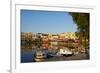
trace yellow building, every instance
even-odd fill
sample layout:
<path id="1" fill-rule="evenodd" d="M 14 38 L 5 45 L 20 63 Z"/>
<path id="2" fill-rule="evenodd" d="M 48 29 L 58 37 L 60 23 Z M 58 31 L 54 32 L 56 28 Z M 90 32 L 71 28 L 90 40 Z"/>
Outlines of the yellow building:
<path id="1" fill-rule="evenodd" d="M 75 33 L 76 32 L 65 32 L 67 33 L 63 33 L 59 34 L 59 38 L 62 39 L 75 39 L 73 40 L 77 39 L 77 37 Z"/>

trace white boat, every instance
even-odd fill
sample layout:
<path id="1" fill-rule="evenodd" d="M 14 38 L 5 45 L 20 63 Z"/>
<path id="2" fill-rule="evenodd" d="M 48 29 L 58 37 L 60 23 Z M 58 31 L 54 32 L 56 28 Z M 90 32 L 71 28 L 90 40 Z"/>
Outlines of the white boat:
<path id="1" fill-rule="evenodd" d="M 38 61 L 43 61 L 46 57 L 47 59 L 47 56 L 45 52 L 41 51 L 38 51 L 36 52 L 35 61 L 40 62 Z"/>
<path id="2" fill-rule="evenodd" d="M 72 55 L 74 53 L 67 48 L 64 49 L 60 49 L 58 53 L 61 55 Z"/>

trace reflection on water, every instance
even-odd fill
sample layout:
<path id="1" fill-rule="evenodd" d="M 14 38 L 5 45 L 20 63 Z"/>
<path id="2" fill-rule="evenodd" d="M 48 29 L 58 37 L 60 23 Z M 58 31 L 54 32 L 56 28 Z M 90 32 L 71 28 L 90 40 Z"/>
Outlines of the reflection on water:
<path id="1" fill-rule="evenodd" d="M 44 54 L 47 55 L 42 57 L 40 56 L 36 58 L 36 55 L 35 50 L 33 51 L 27 52 L 23 51 L 25 52 L 21 52 L 21 63 L 29 63 L 33 62 L 31 63 L 36 62 L 42 62 L 47 61 L 45 62 L 52 61 L 62 61 L 75 60 L 89 60 L 89 53 L 85 54 L 87 53 L 83 53 L 81 54 L 82 53 L 78 54 L 66 56 L 57 56 L 55 51 L 53 54 L 53 52 L 47 51 L 48 52 Z M 40 58 L 39 59 L 39 57 L 40 57 Z"/>
<path id="2" fill-rule="evenodd" d="M 21 62 L 24 62 L 22 63 L 27 62 L 35 62 L 34 57 L 34 55 L 35 53 L 31 51 L 32 52 L 21 52 Z"/>
<path id="3" fill-rule="evenodd" d="M 22 51 L 21 54 L 21 62 L 23 63 L 30 62 L 34 62 L 39 60 L 42 61 L 45 59 L 46 60 L 48 58 L 50 58 L 54 56 L 55 54 L 56 56 L 57 50 L 49 50 L 41 48 L 42 49 L 38 48 L 40 49 L 36 49 L 28 51 Z M 36 60 L 36 58 L 37 58 L 37 59 Z M 39 58 L 39 59 L 38 60 L 38 58 Z"/>
<path id="4" fill-rule="evenodd" d="M 49 60 L 49 61 L 56 60 L 54 61 L 63 60 L 67 59 L 64 57 L 59 57 L 58 53 L 60 49 L 64 49 L 69 48 L 67 49 L 73 50 L 74 49 L 74 51 L 78 49 L 76 49 L 75 48 L 77 48 L 78 44 L 79 43 L 76 43 L 72 41 L 73 42 L 69 41 L 71 42 L 63 41 L 54 41 L 46 42 L 42 42 L 39 40 L 34 41 L 36 42 L 26 41 L 22 41 L 21 44 L 21 63 L 28 62 L 44 61 L 48 61 Z M 56 56 L 56 58 L 54 58 L 51 57 L 53 57 Z M 52 59 L 50 59 L 48 58 L 53 58 Z"/>

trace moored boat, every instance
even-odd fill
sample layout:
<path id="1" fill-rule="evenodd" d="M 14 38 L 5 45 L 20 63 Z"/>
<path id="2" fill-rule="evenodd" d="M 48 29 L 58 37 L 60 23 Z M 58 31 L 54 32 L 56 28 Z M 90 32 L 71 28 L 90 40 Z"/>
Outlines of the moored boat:
<path id="1" fill-rule="evenodd" d="M 40 50 L 36 52 L 35 56 L 34 60 L 35 58 L 35 62 L 36 61 L 39 62 L 37 61 L 42 61 L 47 58 L 47 55 L 45 51 Z"/>

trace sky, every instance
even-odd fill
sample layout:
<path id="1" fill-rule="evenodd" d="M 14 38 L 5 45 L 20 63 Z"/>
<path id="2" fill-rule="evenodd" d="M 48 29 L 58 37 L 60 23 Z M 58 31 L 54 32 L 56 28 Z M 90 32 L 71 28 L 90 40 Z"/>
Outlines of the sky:
<path id="1" fill-rule="evenodd" d="M 73 22 L 72 17 L 68 12 L 64 12 L 52 11 L 46 11 L 32 10 L 21 10 L 21 32 L 28 32 L 43 33 L 50 33 L 54 34 L 68 32 L 73 32 L 77 31 L 77 27 L 75 23 Z"/>

